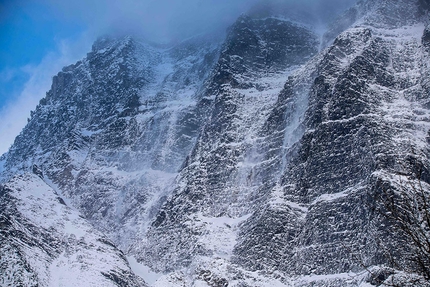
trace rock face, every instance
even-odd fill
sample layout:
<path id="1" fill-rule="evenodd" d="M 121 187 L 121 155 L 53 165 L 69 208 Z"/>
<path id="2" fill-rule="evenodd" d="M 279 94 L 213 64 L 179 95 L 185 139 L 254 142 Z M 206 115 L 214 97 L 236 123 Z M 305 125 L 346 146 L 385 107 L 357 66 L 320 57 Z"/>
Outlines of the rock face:
<path id="1" fill-rule="evenodd" d="M 346 272 L 360 268 L 359 264 L 374 265 L 381 264 L 386 260 L 381 253 L 379 239 L 396 241 L 381 230 L 382 219 L 370 206 L 370 202 L 380 190 L 376 186 L 377 180 L 390 181 L 397 174 L 406 174 L 413 178 L 419 178 L 415 167 L 420 166 L 421 180 L 427 182 L 428 162 L 428 144 L 426 139 L 428 130 L 428 87 L 425 83 L 428 66 L 428 55 L 419 41 L 425 26 L 407 17 L 417 12 L 411 9 L 403 11 L 401 7 L 407 2 L 397 1 L 397 10 L 393 11 L 391 6 L 378 5 L 372 7 L 372 14 L 366 14 L 364 26 L 349 29 L 337 37 L 332 46 L 325 50 L 318 61 L 316 71 L 312 76 L 314 81 L 308 92 L 309 102 L 303 121 L 305 131 L 297 145 L 296 155 L 292 158 L 274 191 L 282 200 L 269 200 L 267 207 L 252 215 L 243 226 L 235 252 L 237 262 L 252 270 L 271 269 L 282 270 L 288 274 L 330 274 Z M 291 101 L 296 83 L 291 82 L 281 94 L 280 100 Z M 397 16 L 400 21 L 386 21 L 378 15 L 385 15 L 387 8 L 390 16 Z M 280 117 L 274 114 L 275 120 L 269 122 L 278 123 Z M 273 123 L 272 134 L 279 128 Z M 405 30 L 398 33 L 400 27 Z M 402 11 L 398 16 L 395 11 Z"/>
<path id="2" fill-rule="evenodd" d="M 317 52 L 318 43 L 315 36 L 308 31 L 284 21 L 274 19 L 254 20 L 242 17 L 232 28 L 224 45 L 210 85 L 210 90 L 215 91 L 213 108 L 209 117 L 192 152 L 179 176 L 179 186 L 157 216 L 148 235 L 148 240 L 143 247 L 145 251 L 143 260 L 148 260 L 148 264 L 161 271 L 172 270 L 179 266 L 187 266 L 192 262 L 192 258 L 198 255 L 230 256 L 235 237 L 231 226 L 219 226 L 212 232 L 214 219 L 238 222 L 249 214 L 258 206 L 259 186 L 266 178 L 270 178 L 269 174 L 253 174 L 254 166 L 262 159 L 264 144 L 258 133 L 263 126 L 276 103 L 277 96 L 290 71 L 297 65 L 303 63 Z M 162 257 L 166 259 L 160 261 L 155 259 Z M 215 238 L 223 242 L 214 242 Z"/>
<path id="3" fill-rule="evenodd" d="M 68 278 L 68 273 L 56 271 L 80 269 L 81 278 L 88 278 L 87 286 L 115 284 L 121 286 L 145 286 L 131 270 L 123 252 L 159 273 L 154 286 L 336 286 L 367 286 L 387 280 L 399 280 L 405 286 L 414 280 L 414 265 L 403 256 L 413 249 L 378 210 L 380 195 L 387 190 L 405 190 L 405 182 L 419 181 L 426 191 L 430 182 L 429 167 L 430 92 L 429 31 L 424 25 L 426 1 L 360 1 L 333 24 L 321 41 L 310 29 L 277 16 L 241 16 L 229 30 L 224 41 L 211 37 L 197 37 L 170 47 L 155 47 L 133 38 L 99 39 L 85 59 L 64 69 L 54 78 L 52 88 L 33 113 L 28 124 L 0 163 L 3 168 L 2 185 L 1 265 L 3 285 L 56 286 Z M 391 262 L 390 257 L 399 258 L 402 268 L 382 269 Z M 5 263 L 16 262 L 13 268 Z"/>

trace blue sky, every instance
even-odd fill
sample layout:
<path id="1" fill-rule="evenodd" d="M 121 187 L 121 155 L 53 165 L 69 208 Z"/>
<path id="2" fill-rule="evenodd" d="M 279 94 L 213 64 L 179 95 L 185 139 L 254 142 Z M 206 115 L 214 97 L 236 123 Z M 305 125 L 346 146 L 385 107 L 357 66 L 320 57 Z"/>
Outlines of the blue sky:
<path id="1" fill-rule="evenodd" d="M 0 154 L 5 153 L 26 123 L 31 111 L 50 88 L 52 78 L 63 67 L 74 63 L 85 56 L 91 50 L 91 45 L 97 37 L 106 34 L 137 34 L 153 41 L 163 42 L 174 41 L 212 29 L 224 29 L 258 0 L 0 0 Z M 356 0 L 270 0 L 304 5 L 308 8 L 315 8 L 319 13 L 333 14 L 333 10 L 344 8 Z"/>
<path id="2" fill-rule="evenodd" d="M 0 70 L 1 74 L 0 107 L 12 100 L 21 92 L 24 85 L 30 77 L 28 68 L 38 65 L 47 54 L 58 49 L 60 39 L 71 39 L 76 38 L 83 33 L 86 27 L 80 23 L 63 20 L 55 15 L 53 10 L 49 7 L 48 3 L 38 2 L 31 2 L 6 0 L 2 4 L 0 12 L 1 29 L 0 32 Z"/>

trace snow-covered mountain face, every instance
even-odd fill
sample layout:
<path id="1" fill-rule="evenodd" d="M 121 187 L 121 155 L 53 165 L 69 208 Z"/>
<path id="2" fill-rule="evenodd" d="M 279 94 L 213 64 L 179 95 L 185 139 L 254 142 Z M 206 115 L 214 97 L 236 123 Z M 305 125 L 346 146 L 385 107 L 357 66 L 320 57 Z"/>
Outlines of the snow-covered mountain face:
<path id="1" fill-rule="evenodd" d="M 419 181 L 424 190 L 430 184 L 429 165 L 430 28 L 425 25 L 428 2 L 407 0 L 385 1 L 368 0 L 359 2 L 331 25 L 322 40 L 308 27 L 278 16 L 241 16 L 229 30 L 224 40 L 210 36 L 195 37 L 168 48 L 151 45 L 132 37 L 99 39 L 85 59 L 64 69 L 54 78 L 52 87 L 33 113 L 28 124 L 0 163 L 3 170 L 0 203 L 2 207 L 0 262 L 2 285 L 47 286 L 145 286 L 144 280 L 152 286 L 368 286 L 387 280 L 412 280 L 410 275 L 380 267 L 390 265 L 390 257 L 401 258 L 402 267 L 398 271 L 413 272 L 415 266 L 404 258 L 414 248 L 403 240 L 402 234 L 394 232 L 378 210 L 380 194 L 389 189 L 405 189 L 405 182 Z M 123 254 L 135 265 L 135 259 L 157 273 L 145 272 L 135 275 Z"/>
<path id="2" fill-rule="evenodd" d="M 133 242 L 140 240 L 163 198 L 174 186 L 174 179 L 186 156 L 193 146 L 205 114 L 205 107 L 196 107 L 205 81 L 218 55 L 218 43 L 212 39 L 197 38 L 186 41 L 169 49 L 152 47 L 126 36 L 123 40 L 102 38 L 95 43 L 87 58 L 72 66 L 67 67 L 54 78 L 52 88 L 42 100 L 23 131 L 7 155 L 4 164 L 6 178 L 13 174 L 36 173 L 59 194 L 68 199 L 69 204 L 79 210 L 82 216 L 110 238 L 121 250 L 126 251 Z"/>
<path id="3" fill-rule="evenodd" d="M 224 45 L 210 85 L 216 87 L 211 95 L 214 99 L 213 108 L 193 150 L 180 174 L 178 186 L 172 196 L 162 208 L 152 226 L 147 241 L 143 242 L 142 247 L 145 251 L 141 259 L 146 261 L 157 270 L 165 271 L 188 265 L 196 255 L 204 255 L 230 257 L 235 241 L 235 226 L 223 225 L 224 221 L 236 225 L 252 213 L 264 195 L 260 187 L 264 184 L 270 186 L 274 174 L 267 172 L 265 166 L 260 166 L 265 159 L 266 143 L 260 134 L 271 112 L 276 105 L 278 96 L 291 71 L 317 53 L 318 42 L 315 35 L 305 29 L 284 21 L 271 18 L 256 21 L 242 16 L 232 28 Z M 216 222 L 221 222 L 219 227 Z"/>
<path id="4" fill-rule="evenodd" d="M 119 40 L 99 39 L 86 59 L 72 66 L 64 68 L 54 79 L 52 88 L 37 108 L 25 129 L 9 152 L 5 168 L 13 167 L 19 170 L 30 170 L 35 166 L 56 185 L 63 195 L 70 199 L 86 218 L 98 223 L 100 228 L 125 250 L 128 242 L 140 232 L 153 205 L 170 189 L 177 172 L 194 143 L 200 123 L 201 111 L 196 109 L 199 90 L 217 55 L 217 46 L 202 39 L 196 39 L 181 44 L 172 49 L 157 49 L 127 37 Z"/>
<path id="5" fill-rule="evenodd" d="M 45 181 L 34 174 L 25 174 L 11 178 L 6 184 L 0 187 L 0 204 L 2 212 L 1 221 L 0 271 L 1 275 L 0 282 L 2 286 L 146 286 L 142 279 L 133 274 L 123 253 L 115 247 L 108 238 L 96 229 L 75 210 L 66 205 L 63 199 Z"/>

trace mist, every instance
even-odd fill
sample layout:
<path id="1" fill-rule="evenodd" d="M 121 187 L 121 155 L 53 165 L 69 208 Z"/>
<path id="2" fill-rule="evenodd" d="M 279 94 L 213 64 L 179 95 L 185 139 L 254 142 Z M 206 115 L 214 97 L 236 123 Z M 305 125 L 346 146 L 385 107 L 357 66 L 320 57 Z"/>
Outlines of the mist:
<path id="1" fill-rule="evenodd" d="M 216 30 L 224 30 L 235 21 L 237 17 L 243 13 L 249 13 L 263 6 L 268 6 L 276 10 L 291 11 L 296 14 L 308 14 L 308 20 L 312 20 L 316 24 L 323 25 L 333 20 L 335 16 L 354 4 L 357 0 L 227 0 L 125 0 L 121 1 L 113 0 L 104 1 L 100 0 L 86 1 L 81 0 L 73 1 L 63 1 L 47 0 L 56 14 L 67 21 L 73 21 L 84 22 L 93 35 L 115 34 L 138 35 L 155 42 L 173 42 L 201 33 L 205 33 Z"/>

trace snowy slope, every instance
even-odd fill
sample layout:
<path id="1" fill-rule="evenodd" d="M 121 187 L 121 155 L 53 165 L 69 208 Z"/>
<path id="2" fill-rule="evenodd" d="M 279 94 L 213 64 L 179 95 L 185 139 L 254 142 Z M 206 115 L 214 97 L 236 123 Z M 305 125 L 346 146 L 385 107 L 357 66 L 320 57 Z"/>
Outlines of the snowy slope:
<path id="1" fill-rule="evenodd" d="M 24 174 L 13 178 L 1 186 L 2 223 L 1 234 L 1 250 L 0 263 L 2 276 L 0 280 L 1 286 L 146 286 L 143 281 L 133 274 L 125 257 L 109 240 L 86 221 L 79 212 L 65 204 L 63 200 L 54 190 L 35 174 Z"/>

